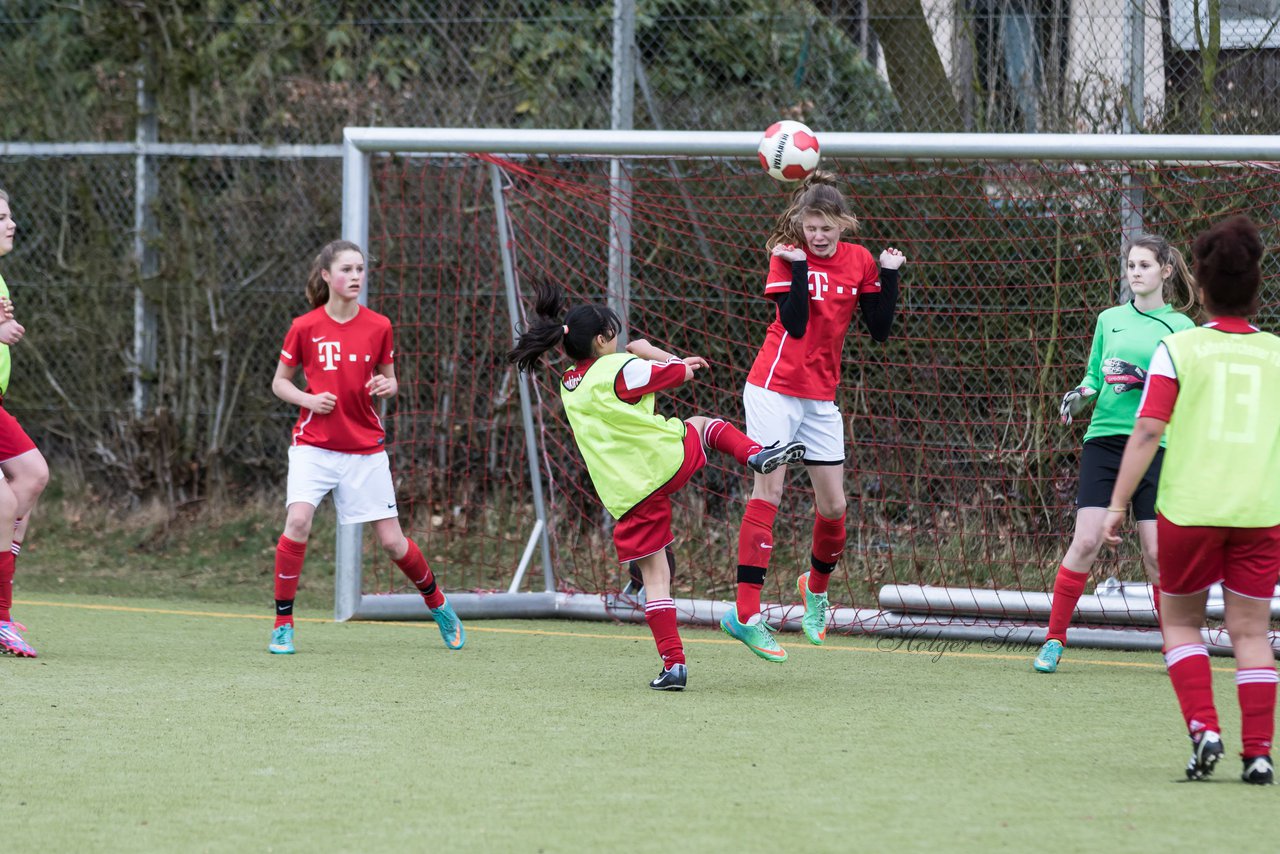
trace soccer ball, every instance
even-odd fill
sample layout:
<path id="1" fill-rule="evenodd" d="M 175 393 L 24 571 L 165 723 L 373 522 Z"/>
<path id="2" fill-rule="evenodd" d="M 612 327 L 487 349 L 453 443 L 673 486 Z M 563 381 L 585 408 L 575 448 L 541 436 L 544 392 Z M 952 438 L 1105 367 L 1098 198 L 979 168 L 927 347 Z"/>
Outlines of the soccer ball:
<path id="1" fill-rule="evenodd" d="M 785 120 L 774 123 L 765 131 L 758 148 L 760 162 L 769 175 L 780 181 L 800 181 L 813 173 L 818 166 L 820 155 L 818 139 L 805 124 L 795 121 Z"/>

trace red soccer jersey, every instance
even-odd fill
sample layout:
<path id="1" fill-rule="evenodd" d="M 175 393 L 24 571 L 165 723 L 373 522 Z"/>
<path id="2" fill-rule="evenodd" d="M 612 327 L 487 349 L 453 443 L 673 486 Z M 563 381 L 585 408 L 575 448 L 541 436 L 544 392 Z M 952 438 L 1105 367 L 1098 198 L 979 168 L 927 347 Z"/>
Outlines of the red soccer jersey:
<path id="1" fill-rule="evenodd" d="M 286 336 L 280 358 L 285 365 L 301 367 L 310 394 L 332 392 L 337 398 L 335 409 L 325 416 L 303 407 L 293 431 L 292 444 L 315 446 L 330 450 L 356 454 L 376 453 L 384 448 L 385 434 L 378 412 L 378 402 L 364 386 L 379 366 L 392 364 L 394 352 L 391 321 L 386 317 L 361 305 L 355 317 L 345 323 L 334 321 L 322 306 L 294 320 Z"/>
<path id="2" fill-rule="evenodd" d="M 790 337 L 776 314 L 748 376 L 749 383 L 794 397 L 833 401 L 840 381 L 843 343 L 854 314 L 859 294 L 880 292 L 879 269 L 870 252 L 864 246 L 840 242 L 833 257 L 820 258 L 810 254 L 808 261 L 809 316 L 805 334 L 800 340 Z M 767 297 L 788 293 L 791 285 L 791 262 L 775 255 L 771 260 L 765 291 Z"/>

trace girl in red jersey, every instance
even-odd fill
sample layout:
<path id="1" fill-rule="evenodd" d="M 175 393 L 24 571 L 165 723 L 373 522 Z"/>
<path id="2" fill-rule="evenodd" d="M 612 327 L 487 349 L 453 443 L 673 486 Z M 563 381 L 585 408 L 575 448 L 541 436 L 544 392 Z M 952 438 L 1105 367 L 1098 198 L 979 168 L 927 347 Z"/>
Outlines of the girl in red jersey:
<path id="1" fill-rule="evenodd" d="M 277 546 L 275 565 L 276 620 L 269 646 L 270 653 L 294 653 L 293 605 L 315 509 L 324 496 L 332 491 L 340 524 L 370 523 L 382 547 L 421 593 L 448 649 L 460 649 L 466 640 L 463 626 L 445 597 L 417 544 L 404 536 L 398 518 L 396 498 L 376 398 L 391 398 L 399 391 L 393 364 L 392 326 L 388 318 L 357 303 L 365 277 L 365 258 L 359 247 L 345 240 L 327 244 L 315 258 L 306 285 L 306 295 L 314 309 L 294 320 L 286 336 L 272 384 L 275 396 L 301 408 L 289 451 L 286 524 Z M 301 368 L 308 388 L 301 390 L 293 380 Z"/>
<path id="2" fill-rule="evenodd" d="M 16 560 L 31 510 L 48 481 L 48 465 L 33 442 L 12 415 L 0 408 L 0 490 L 0 653 L 35 659 L 37 653 L 22 636 L 25 627 L 11 619 L 12 594 Z M 11 368 L 10 347 L 22 340 L 26 329 L 14 319 L 7 286 L 0 276 L 0 407 L 8 390 Z M 17 226 L 10 209 L 8 194 L 0 188 L 0 257 L 13 250 Z"/>
<path id="3" fill-rule="evenodd" d="M 805 447 L 796 441 L 764 448 L 723 420 L 699 416 L 682 420 L 655 414 L 655 392 L 684 384 L 708 364 L 702 356 L 677 357 L 643 340 L 632 340 L 621 353 L 616 346 L 623 324 L 611 309 L 587 303 L 568 309 L 562 287 L 544 282 L 537 287 L 535 309 L 537 320 L 524 331 L 507 358 L 525 372 L 533 368 L 545 352 L 560 344 L 575 364 L 561 377 L 561 398 L 577 444 L 601 502 L 617 521 L 612 534 L 621 563 L 637 562 L 646 592 L 645 616 L 664 664 L 661 673 L 648 684 L 656 690 L 683 690 L 687 683 L 687 668 L 671 593 L 667 548 L 673 541 L 670 498 L 705 464 L 707 447 L 727 453 L 762 474 L 803 458 Z"/>
<path id="4" fill-rule="evenodd" d="M 845 521 L 844 465 L 846 454 L 843 418 L 835 402 L 844 341 L 857 307 L 873 340 L 887 341 L 897 301 L 898 271 L 906 258 L 894 248 L 885 249 L 877 263 L 865 247 L 839 239 L 858 227 L 832 175 L 819 171 L 806 180 L 778 221 L 766 245 L 772 256 L 764 294 L 776 303 L 776 314 L 748 376 L 744 397 L 748 436 L 764 445 L 801 441 L 807 449 L 804 461 L 816 497 L 810 570 L 799 576 L 797 586 L 805 605 L 802 627 L 811 644 L 823 644 L 828 626 L 828 579 L 843 551 L 846 538 Z M 785 484 L 785 467 L 768 474 L 757 474 L 740 529 L 737 601 L 721 621 L 722 629 L 764 659 L 781 663 L 787 656 L 760 617 L 760 599 L 773 545 L 773 527 Z"/>
<path id="5" fill-rule="evenodd" d="M 1237 663 L 1236 682 L 1241 713 L 1243 781 L 1271 785 L 1275 774 L 1270 756 L 1277 688 L 1275 660 L 1268 633 L 1272 598 L 1280 572 L 1280 339 L 1247 323 L 1258 310 L 1263 245 L 1255 225 L 1243 216 L 1223 221 L 1198 236 L 1193 245 L 1194 273 L 1210 322 L 1163 338 L 1152 358 L 1135 426 L 1126 446 L 1103 527 L 1107 542 L 1115 545 L 1131 499 L 1165 435 L 1167 444 L 1156 500 L 1165 663 L 1194 748 L 1185 773 L 1192 780 L 1209 777 L 1223 752 L 1207 650 L 1202 638 L 1209 587 L 1222 583 L 1226 626 Z"/>

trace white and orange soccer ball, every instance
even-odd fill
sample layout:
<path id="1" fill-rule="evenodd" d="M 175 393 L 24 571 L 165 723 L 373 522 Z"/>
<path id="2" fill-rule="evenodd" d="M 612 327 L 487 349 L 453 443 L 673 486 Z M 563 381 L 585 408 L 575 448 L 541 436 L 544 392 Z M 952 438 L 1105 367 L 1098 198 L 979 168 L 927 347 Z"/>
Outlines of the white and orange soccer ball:
<path id="1" fill-rule="evenodd" d="M 783 120 L 773 124 L 765 131 L 758 148 L 759 157 L 762 165 L 769 175 L 780 181 L 800 181 L 812 174 L 818 166 L 820 155 L 819 141 L 814 133 L 802 122 Z"/>

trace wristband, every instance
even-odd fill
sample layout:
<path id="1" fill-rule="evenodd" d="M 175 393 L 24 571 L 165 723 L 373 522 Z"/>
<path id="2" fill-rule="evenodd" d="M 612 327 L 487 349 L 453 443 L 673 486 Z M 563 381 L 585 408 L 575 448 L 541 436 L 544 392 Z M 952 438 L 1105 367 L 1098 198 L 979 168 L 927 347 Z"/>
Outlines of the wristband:
<path id="1" fill-rule="evenodd" d="M 1126 513 L 1128 508 L 1124 507 L 1118 508 L 1108 506 L 1106 509 L 1107 512 L 1116 513 Z"/>

